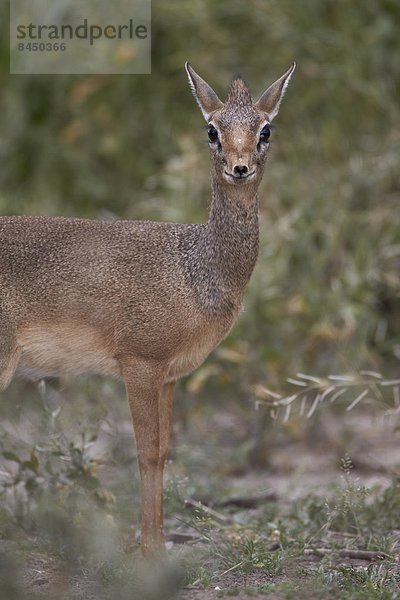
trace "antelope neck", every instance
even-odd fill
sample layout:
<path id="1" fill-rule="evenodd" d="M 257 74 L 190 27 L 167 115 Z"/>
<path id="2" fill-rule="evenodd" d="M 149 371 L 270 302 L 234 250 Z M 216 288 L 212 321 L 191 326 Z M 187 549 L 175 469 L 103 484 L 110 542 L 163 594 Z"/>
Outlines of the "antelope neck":
<path id="1" fill-rule="evenodd" d="M 259 242 L 258 201 L 256 186 L 244 186 L 239 194 L 237 189 L 230 191 L 228 186 L 224 186 L 212 178 L 212 200 L 208 223 L 203 227 L 200 235 L 191 249 L 189 260 L 192 284 L 195 288 L 201 304 L 207 312 L 218 313 L 234 313 L 240 307 L 244 290 L 253 270 L 257 259 Z"/>

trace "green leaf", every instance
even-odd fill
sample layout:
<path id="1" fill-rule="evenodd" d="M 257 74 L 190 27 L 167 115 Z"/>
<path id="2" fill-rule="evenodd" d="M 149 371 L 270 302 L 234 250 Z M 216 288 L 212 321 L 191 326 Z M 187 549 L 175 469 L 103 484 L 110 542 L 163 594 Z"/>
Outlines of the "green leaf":
<path id="1" fill-rule="evenodd" d="M 30 462 L 31 462 L 33 466 L 33 470 L 37 473 L 39 470 L 39 461 L 37 455 L 32 450 L 30 457 Z"/>
<path id="2" fill-rule="evenodd" d="M 2 453 L 4 458 L 10 461 L 17 462 L 15 463 L 21 464 L 21 459 L 15 454 L 11 452 L 7 451 L 3 451 L 3 453 Z"/>
<path id="3" fill-rule="evenodd" d="M 24 461 L 22 464 L 22 466 L 32 471 L 36 474 L 38 474 L 38 465 L 34 464 L 36 463 L 30 460 L 28 461 Z"/>

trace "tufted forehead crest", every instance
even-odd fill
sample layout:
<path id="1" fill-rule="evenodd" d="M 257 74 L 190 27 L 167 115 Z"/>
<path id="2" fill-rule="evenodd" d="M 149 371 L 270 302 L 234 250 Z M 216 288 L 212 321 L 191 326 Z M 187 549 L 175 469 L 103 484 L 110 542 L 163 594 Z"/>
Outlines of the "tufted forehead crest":
<path id="1" fill-rule="evenodd" d="M 246 106 L 253 105 L 253 101 L 249 90 L 245 82 L 241 76 L 237 76 L 232 80 L 231 84 L 226 102 L 226 105 L 233 106 L 231 105 L 240 106 Z"/>
<path id="2" fill-rule="evenodd" d="M 292 75 L 295 68 L 295 63 L 293 63 L 289 70 L 265 90 L 255 104 L 253 101 L 249 89 L 243 79 L 239 76 L 235 77 L 231 83 L 227 99 L 225 104 L 219 99 L 217 95 L 207 82 L 201 78 L 187 61 L 185 65 L 191 89 L 207 122 L 209 122 L 213 114 L 218 112 L 219 120 L 223 114 L 224 121 L 229 122 L 246 119 L 255 123 L 261 118 L 260 115 L 264 113 L 268 115 L 270 122 L 278 113 L 280 104 L 288 83 Z"/>

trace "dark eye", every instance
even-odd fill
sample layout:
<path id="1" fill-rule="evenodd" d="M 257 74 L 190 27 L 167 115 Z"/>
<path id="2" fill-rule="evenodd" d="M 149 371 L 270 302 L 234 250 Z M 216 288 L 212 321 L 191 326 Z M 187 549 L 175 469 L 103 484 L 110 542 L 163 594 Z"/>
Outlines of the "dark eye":
<path id="1" fill-rule="evenodd" d="M 217 141 L 218 139 L 218 132 L 216 128 L 214 126 L 210 125 L 208 129 L 208 137 L 210 142 L 213 143 Z"/>
<path id="2" fill-rule="evenodd" d="M 267 124 L 261 129 L 260 136 L 260 142 L 261 142 L 265 143 L 269 141 L 270 135 L 271 133 L 269 124 Z"/>

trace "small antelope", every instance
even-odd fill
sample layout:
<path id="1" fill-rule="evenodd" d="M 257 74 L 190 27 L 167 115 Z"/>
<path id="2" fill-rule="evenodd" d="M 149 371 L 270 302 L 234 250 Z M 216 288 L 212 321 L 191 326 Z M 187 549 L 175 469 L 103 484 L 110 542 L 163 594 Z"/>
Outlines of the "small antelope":
<path id="1" fill-rule="evenodd" d="M 142 515 L 141 546 L 144 555 L 153 556 L 163 551 L 163 470 L 169 442 L 174 388 L 177 380 L 197 367 L 229 332 L 241 308 L 244 290 L 254 268 L 258 253 L 259 237 L 257 193 L 267 156 L 270 136 L 270 123 L 276 116 L 295 64 L 254 102 L 244 81 L 239 76 L 232 81 L 227 99 L 224 104 L 209 85 L 186 63 L 186 70 L 191 88 L 207 123 L 209 145 L 212 163 L 211 177 L 212 199 L 208 222 L 204 225 L 122 220 L 96 220 L 44 217 L 0 217 L 0 391 L 5 389 L 16 372 L 32 378 L 89 372 L 118 376 L 124 379 L 134 427 L 142 486 Z"/>

